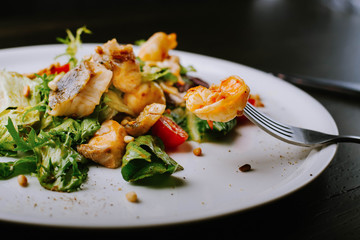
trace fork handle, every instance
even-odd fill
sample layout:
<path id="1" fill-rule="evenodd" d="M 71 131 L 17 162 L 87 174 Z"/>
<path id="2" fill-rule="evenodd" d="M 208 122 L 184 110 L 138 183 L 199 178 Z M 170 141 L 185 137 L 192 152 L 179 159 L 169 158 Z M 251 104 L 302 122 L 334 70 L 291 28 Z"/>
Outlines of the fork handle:
<path id="1" fill-rule="evenodd" d="M 360 96 L 360 84 L 357 82 L 342 81 L 330 79 L 319 78 L 308 76 L 304 76 L 292 74 L 292 75 L 280 73 L 275 73 L 274 75 L 280 78 L 293 83 L 301 86 L 305 86 L 329 91 L 336 92 L 344 94 L 350 94 L 356 96 Z"/>
<path id="2" fill-rule="evenodd" d="M 328 142 L 337 142 L 335 143 L 341 142 L 345 142 L 360 143 L 360 136 L 343 135 L 338 135 L 340 136 L 334 136 L 334 138 Z"/>

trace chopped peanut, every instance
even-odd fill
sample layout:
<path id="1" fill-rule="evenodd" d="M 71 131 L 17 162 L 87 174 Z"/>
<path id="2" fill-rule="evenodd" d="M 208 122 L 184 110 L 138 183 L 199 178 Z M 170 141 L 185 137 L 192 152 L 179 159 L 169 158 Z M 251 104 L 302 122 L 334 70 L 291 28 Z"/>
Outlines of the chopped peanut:
<path id="1" fill-rule="evenodd" d="M 200 148 L 195 148 L 193 151 L 194 155 L 199 156 L 203 155 L 202 154 L 202 149 Z"/>
<path id="2" fill-rule="evenodd" d="M 29 184 L 28 183 L 26 176 L 22 175 L 19 175 L 17 179 L 20 186 L 25 187 Z"/>
<path id="3" fill-rule="evenodd" d="M 133 191 L 126 193 L 126 195 L 125 195 L 128 201 L 131 202 L 136 202 L 138 201 L 137 194 Z"/>
<path id="4" fill-rule="evenodd" d="M 128 119 L 124 119 L 121 121 L 121 125 L 123 125 L 123 126 L 127 124 L 129 121 Z"/>
<path id="5" fill-rule="evenodd" d="M 124 138 L 124 142 L 127 143 L 129 143 L 133 141 L 134 139 L 134 137 L 132 136 L 126 135 Z"/>

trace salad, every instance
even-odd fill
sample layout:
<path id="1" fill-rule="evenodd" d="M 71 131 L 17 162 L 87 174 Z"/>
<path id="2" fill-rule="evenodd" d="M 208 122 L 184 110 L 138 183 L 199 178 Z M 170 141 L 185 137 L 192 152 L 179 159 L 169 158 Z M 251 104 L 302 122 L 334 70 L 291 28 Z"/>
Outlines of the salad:
<path id="1" fill-rule="evenodd" d="M 93 53 L 81 59 L 76 58 L 77 49 L 81 46 L 81 34 L 92 32 L 85 27 L 77 29 L 75 36 L 68 29 L 66 38 L 57 40 L 67 45 L 65 54 L 68 60 L 65 64 L 55 63 L 37 72 L 24 74 L 4 70 L 0 71 L 0 99 L 3 103 L 0 107 L 0 156 L 10 157 L 0 163 L 0 180 L 6 180 L 21 175 L 31 175 L 36 177 L 43 188 L 54 191 L 69 192 L 80 190 L 82 184 L 86 181 L 89 168 L 93 163 L 109 168 L 121 168 L 121 174 L 124 180 L 131 182 L 160 174 L 169 174 L 183 170 L 183 167 L 168 155 L 167 150 L 173 149 L 187 141 L 205 142 L 226 135 L 237 125 L 237 121 L 248 101 L 253 104 L 260 101 L 258 97 L 250 95 L 250 89 L 239 76 L 231 76 L 217 85 L 210 86 L 202 80 L 191 76 L 191 72 L 197 71 L 193 66 L 183 66 L 178 56 L 170 54 L 177 45 L 176 34 L 156 33 L 146 40 L 138 41 L 139 50 L 136 56 L 132 44 L 119 44 L 115 38 L 95 48 Z"/>

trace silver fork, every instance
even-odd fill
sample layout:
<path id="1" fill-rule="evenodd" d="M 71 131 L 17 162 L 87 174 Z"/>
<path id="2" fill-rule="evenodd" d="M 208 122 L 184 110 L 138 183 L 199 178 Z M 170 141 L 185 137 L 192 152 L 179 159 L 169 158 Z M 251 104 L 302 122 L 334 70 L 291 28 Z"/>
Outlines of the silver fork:
<path id="1" fill-rule="evenodd" d="M 250 104 L 248 102 L 244 109 L 244 113 L 246 117 L 256 125 L 271 135 L 285 142 L 301 146 L 314 147 L 335 143 L 342 142 L 347 142 L 360 143 L 360 136 L 340 135 L 333 135 L 311 130 L 296 127 L 284 124 L 274 120 L 260 112 L 254 107 Z"/>

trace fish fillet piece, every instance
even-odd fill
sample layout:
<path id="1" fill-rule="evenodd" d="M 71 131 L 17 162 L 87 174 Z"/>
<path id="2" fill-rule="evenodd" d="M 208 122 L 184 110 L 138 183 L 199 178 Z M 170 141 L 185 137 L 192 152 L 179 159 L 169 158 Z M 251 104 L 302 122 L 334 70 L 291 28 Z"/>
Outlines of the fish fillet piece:
<path id="1" fill-rule="evenodd" d="M 132 45 L 128 44 L 124 45 L 119 44 L 116 39 L 112 39 L 107 42 L 102 46 L 98 46 L 95 50 L 96 53 L 93 56 L 93 61 L 103 64 L 109 70 L 113 71 L 112 84 L 118 89 L 123 92 L 132 92 L 135 88 L 141 84 L 141 77 L 140 66 L 134 54 Z"/>
<path id="2" fill-rule="evenodd" d="M 53 116 L 67 116 L 81 118 L 91 114 L 99 103 L 102 95 L 108 88 L 110 84 L 112 76 L 112 72 L 100 64 L 93 62 L 85 61 L 78 66 L 74 68 L 64 75 L 60 80 L 56 82 L 56 90 L 50 92 L 49 99 L 49 105 L 52 110 L 48 113 Z"/>
<path id="3" fill-rule="evenodd" d="M 150 129 L 160 118 L 164 112 L 166 108 L 165 104 L 152 103 L 152 104 L 147 105 L 137 118 L 133 121 L 130 121 L 124 126 L 127 133 L 133 136 L 140 136 L 146 134 Z"/>
<path id="4" fill-rule="evenodd" d="M 163 91 L 159 85 L 154 81 L 150 82 L 147 82 L 143 83 L 136 88 L 134 92 L 130 93 L 125 93 L 123 97 L 124 101 L 125 104 L 137 115 L 148 105 L 154 103 L 166 104 L 166 99 Z"/>
<path id="5" fill-rule="evenodd" d="M 117 122 L 113 120 L 107 120 L 102 123 L 101 127 L 94 135 L 87 144 L 82 144 L 77 147 L 77 151 L 85 157 L 94 161 L 108 168 L 116 168 L 121 165 L 121 161 L 125 151 L 126 143 L 124 142 L 124 138 L 127 134 L 124 127 Z"/>

